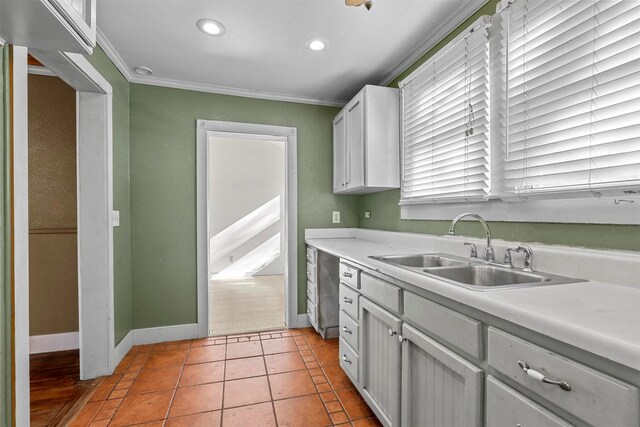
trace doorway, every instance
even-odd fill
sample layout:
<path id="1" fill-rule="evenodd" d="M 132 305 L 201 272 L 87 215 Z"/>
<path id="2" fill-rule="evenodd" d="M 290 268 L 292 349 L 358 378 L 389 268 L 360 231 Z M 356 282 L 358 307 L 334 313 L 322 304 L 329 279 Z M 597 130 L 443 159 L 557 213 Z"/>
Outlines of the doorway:
<path id="1" fill-rule="evenodd" d="M 56 425 L 65 413 L 66 407 L 79 399 L 89 383 L 80 381 L 77 238 L 76 91 L 45 68 L 35 58 L 29 57 L 28 97 L 29 233 L 29 301 L 31 426 Z"/>
<path id="2" fill-rule="evenodd" d="M 79 365 L 81 379 L 88 379 L 111 373 L 119 361 L 114 344 L 113 321 L 113 245 L 112 210 L 112 90 L 109 84 L 83 55 L 60 52 L 30 50 L 31 55 L 74 89 L 76 106 L 77 226 L 78 298 L 80 302 L 78 307 L 79 345 L 81 349 Z M 29 370 L 30 337 L 29 328 L 29 255 L 28 122 L 28 80 L 27 47 L 9 46 L 11 105 L 10 135 L 11 189 L 12 246 L 11 251 L 11 285 L 13 292 L 13 341 L 11 358 L 13 365 L 13 415 L 16 425 L 30 425 Z"/>
<path id="3" fill-rule="evenodd" d="M 284 246 L 285 203 L 285 150 L 286 138 L 267 135 L 247 135 L 211 132 L 208 137 L 208 197 L 207 201 L 209 254 L 209 335 L 225 335 L 285 328 L 285 304 L 284 291 L 285 277 Z"/>
<path id="4" fill-rule="evenodd" d="M 297 326 L 297 202 L 296 147 L 297 137 L 295 128 L 254 124 L 197 120 L 198 301 L 198 336 L 204 336 L 240 333 Z"/>

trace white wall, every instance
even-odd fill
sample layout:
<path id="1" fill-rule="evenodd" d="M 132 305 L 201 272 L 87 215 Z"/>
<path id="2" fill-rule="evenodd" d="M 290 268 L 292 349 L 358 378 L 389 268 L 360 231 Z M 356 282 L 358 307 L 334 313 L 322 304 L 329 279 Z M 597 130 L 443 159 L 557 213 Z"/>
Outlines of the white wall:
<path id="1" fill-rule="evenodd" d="M 244 264 L 259 264 L 267 252 L 271 254 L 278 245 L 281 253 L 270 263 L 255 273 L 259 275 L 274 274 L 284 274 L 284 220 L 283 216 L 285 191 L 285 141 L 258 139 L 243 137 L 229 137 L 209 136 L 208 168 L 209 172 L 209 214 L 210 274 L 226 273 L 236 270 Z M 228 260 L 231 255 L 234 261 Z"/>

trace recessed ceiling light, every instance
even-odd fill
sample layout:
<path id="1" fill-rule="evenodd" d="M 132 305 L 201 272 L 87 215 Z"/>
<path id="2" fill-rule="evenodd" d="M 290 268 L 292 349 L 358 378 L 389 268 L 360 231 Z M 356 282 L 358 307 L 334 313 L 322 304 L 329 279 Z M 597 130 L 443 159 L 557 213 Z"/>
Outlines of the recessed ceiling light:
<path id="1" fill-rule="evenodd" d="M 309 49 L 313 51 L 319 51 L 323 50 L 326 46 L 327 44 L 326 40 L 325 40 L 321 38 L 313 38 L 306 41 L 305 46 Z"/>
<path id="2" fill-rule="evenodd" d="M 133 68 L 134 72 L 142 76 L 148 76 L 152 75 L 153 71 L 150 68 L 142 66 L 137 66 Z"/>
<path id="3" fill-rule="evenodd" d="M 226 33 L 226 29 L 224 25 L 218 21 L 208 18 L 203 18 L 198 20 L 196 24 L 198 28 L 204 33 L 211 36 L 221 36 Z"/>

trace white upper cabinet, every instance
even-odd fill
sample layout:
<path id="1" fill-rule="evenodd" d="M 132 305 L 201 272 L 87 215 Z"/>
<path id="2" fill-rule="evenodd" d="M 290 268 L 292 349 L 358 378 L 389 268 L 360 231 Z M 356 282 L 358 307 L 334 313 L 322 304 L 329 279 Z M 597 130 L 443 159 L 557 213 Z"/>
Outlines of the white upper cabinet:
<path id="1" fill-rule="evenodd" d="M 333 124 L 334 152 L 334 194 L 361 194 L 399 188 L 399 101 L 397 89 L 367 85 L 335 116 Z"/>
<path id="2" fill-rule="evenodd" d="M 0 0 L 0 38 L 13 45 L 26 46 L 32 49 L 50 51 L 57 51 L 79 53 L 91 53 L 96 43 L 96 0 Z"/>

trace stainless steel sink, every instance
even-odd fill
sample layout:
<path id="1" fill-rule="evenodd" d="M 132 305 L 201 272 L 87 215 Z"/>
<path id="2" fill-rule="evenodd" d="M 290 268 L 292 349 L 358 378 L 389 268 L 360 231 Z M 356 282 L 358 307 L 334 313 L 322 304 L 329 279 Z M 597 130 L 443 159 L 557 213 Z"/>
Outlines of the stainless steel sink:
<path id="1" fill-rule="evenodd" d="M 374 256 L 368 257 L 395 266 L 455 285 L 481 291 L 503 289 L 540 286 L 583 282 L 584 280 L 535 271 L 525 271 L 521 269 L 495 263 L 486 263 L 480 260 L 469 260 L 451 255 L 440 253 L 425 254 Z"/>
<path id="2" fill-rule="evenodd" d="M 412 268 L 424 268 L 435 267 L 452 266 L 468 264 L 467 261 L 451 256 L 437 253 L 435 254 L 422 254 L 400 255 L 376 256 L 370 256 L 370 258 L 389 263 Z"/>
<path id="3" fill-rule="evenodd" d="M 457 282 L 469 285 L 487 287 L 547 282 L 552 280 L 549 276 L 538 274 L 531 272 L 517 271 L 501 267 L 488 265 L 470 265 L 468 266 L 449 268 L 439 268 L 425 269 L 424 272 L 428 273 Z"/>

